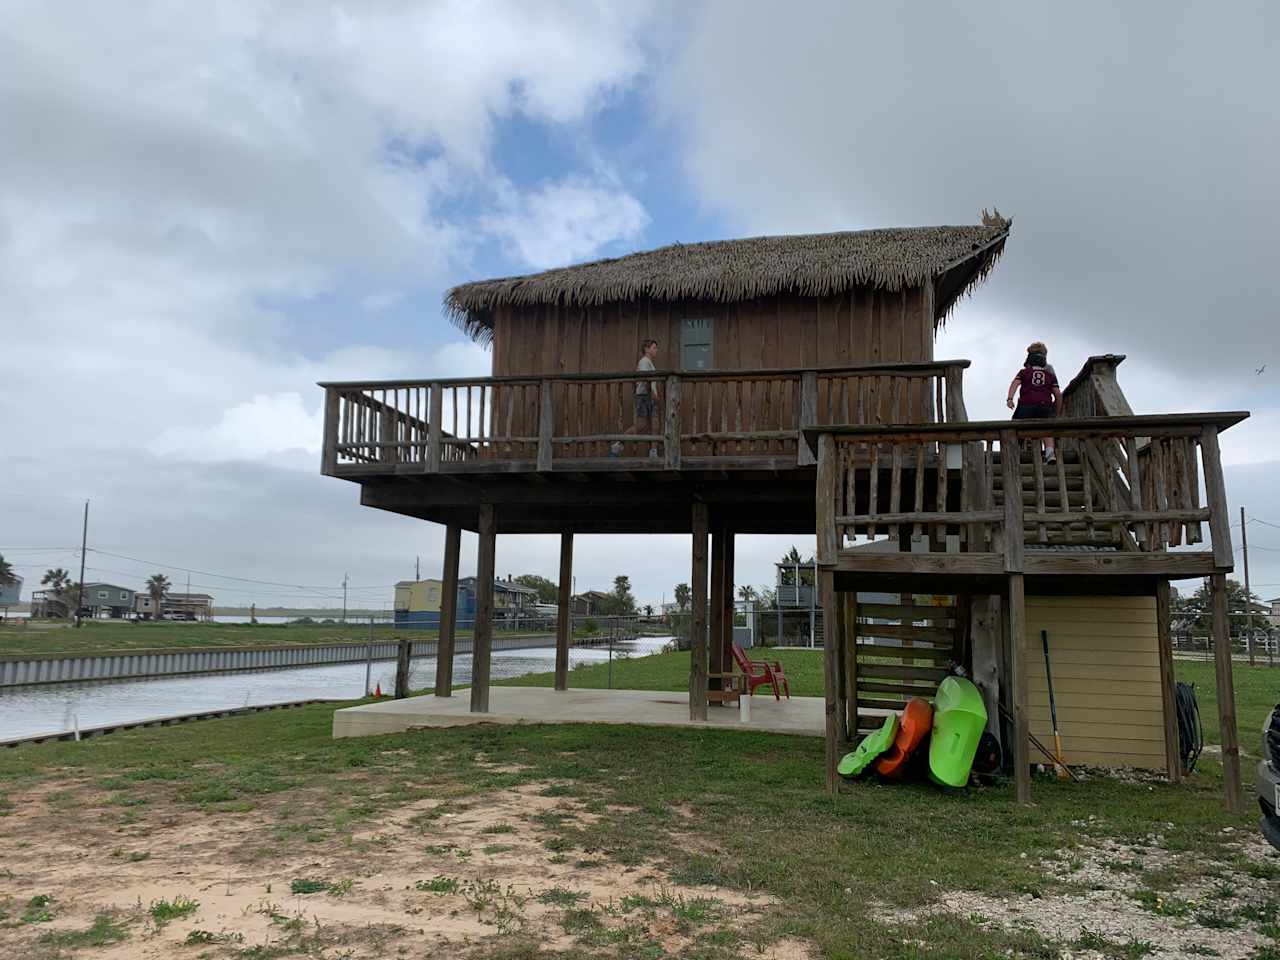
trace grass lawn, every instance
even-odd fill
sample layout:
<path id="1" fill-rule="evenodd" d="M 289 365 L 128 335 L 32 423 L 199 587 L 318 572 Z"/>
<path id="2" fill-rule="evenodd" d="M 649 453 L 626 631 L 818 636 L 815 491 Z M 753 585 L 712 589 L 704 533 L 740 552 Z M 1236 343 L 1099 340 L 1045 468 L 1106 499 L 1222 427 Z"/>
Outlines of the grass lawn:
<path id="1" fill-rule="evenodd" d="M 332 707 L 316 707 L 0 752 L 0 953 L 40 958 L 65 956 L 66 942 L 173 942 L 176 955 L 221 957 L 450 955 L 509 960 L 538 957 L 876 957 L 1141 956 L 1162 952 L 1164 932 L 1195 955 L 1280 957 L 1280 860 L 1259 851 L 1253 815 L 1231 818 L 1222 811 L 1220 768 L 1209 756 L 1186 786 L 1092 775 L 1083 784 L 1036 778 L 1033 808 L 1016 806 L 1009 783 L 945 793 L 928 785 L 860 782 L 833 799 L 823 792 L 821 740 L 734 731 L 579 725 L 461 727 L 342 741 L 330 739 Z M 1280 672 L 1236 668 L 1243 748 L 1256 753 L 1255 730 L 1280 684 Z M 614 686 L 683 690 L 687 654 L 615 661 Z M 821 654 L 781 650 L 796 695 L 816 695 L 821 690 Z M 1209 739 L 1214 739 L 1211 665 L 1179 664 L 1179 673 L 1196 682 Z M 606 665 L 574 669 L 571 686 L 603 687 Z M 191 915 L 157 924 L 192 901 Z M 1096 920 L 1071 924 L 1090 903 Z M 549 673 L 517 682 L 549 685 Z M 74 836 L 59 829 L 73 815 Z M 435 955 L 440 936 L 452 945 Z"/>
<path id="2" fill-rule="evenodd" d="M 325 624 L 247 624 L 87 620 L 80 629 L 61 623 L 36 623 L 19 627 L 0 624 L 0 656 L 59 653 L 73 654 L 104 653 L 144 649 L 186 649 L 212 647 L 300 645 L 369 640 L 369 623 Z M 435 639 L 439 631 L 429 630 L 404 631 L 384 624 L 373 627 L 373 639 L 384 640 L 406 636 L 415 639 Z M 470 631 L 460 630 L 458 636 L 470 636 Z"/>
<path id="3" fill-rule="evenodd" d="M 87 620 L 80 629 L 63 622 L 37 622 L 19 626 L 0 622 L 0 658 L 36 654 L 65 654 L 108 653 L 142 649 L 163 650 L 241 646 L 248 647 L 367 641 L 370 636 L 370 625 L 353 620 L 345 624 L 255 624 Z M 375 624 L 371 635 L 376 641 L 406 637 L 417 640 L 437 639 L 439 631 L 427 629 L 403 630 L 388 624 Z M 470 629 L 459 629 L 455 636 L 469 639 Z M 505 636 L 509 633 L 497 624 L 495 636 Z M 535 636 L 550 636 L 545 631 Z M 580 631 L 577 636 L 588 636 Z"/>

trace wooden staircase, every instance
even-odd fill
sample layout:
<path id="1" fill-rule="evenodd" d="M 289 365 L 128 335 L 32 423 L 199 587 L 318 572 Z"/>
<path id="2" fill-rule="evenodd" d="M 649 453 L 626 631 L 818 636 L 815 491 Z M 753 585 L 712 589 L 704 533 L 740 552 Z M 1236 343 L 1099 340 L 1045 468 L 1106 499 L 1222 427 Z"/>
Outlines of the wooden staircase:
<path id="1" fill-rule="evenodd" d="M 1106 501 L 1107 484 L 1091 469 L 1086 477 L 1087 468 L 1073 448 L 1058 451 L 1058 461 L 1053 464 L 1044 464 L 1037 444 L 1036 449 L 1022 450 L 1020 458 L 1020 490 L 1024 519 L 1024 539 L 1028 544 L 1105 546 L 1119 545 L 1119 536 L 1112 526 L 1093 524 L 1085 519 L 1086 506 L 1092 512 L 1113 509 Z M 995 453 L 992 479 L 995 507 L 1001 509 L 1006 501 L 1000 453 Z M 1036 514 L 1058 514 L 1054 527 L 1035 522 Z M 1072 513 L 1080 515 L 1078 519 L 1062 521 L 1065 516 Z"/>
<path id="2" fill-rule="evenodd" d="M 841 596 L 846 603 L 846 642 L 854 644 L 855 656 L 842 658 L 847 672 L 843 680 L 849 709 L 848 726 L 851 736 L 882 726 L 883 714 L 866 711 L 901 710 L 911 697 L 933 698 L 942 679 L 947 676 L 953 663 L 963 663 L 962 628 L 954 596 L 946 606 L 915 601 L 926 599 L 904 595 L 901 603 L 857 603 L 849 593 Z"/>

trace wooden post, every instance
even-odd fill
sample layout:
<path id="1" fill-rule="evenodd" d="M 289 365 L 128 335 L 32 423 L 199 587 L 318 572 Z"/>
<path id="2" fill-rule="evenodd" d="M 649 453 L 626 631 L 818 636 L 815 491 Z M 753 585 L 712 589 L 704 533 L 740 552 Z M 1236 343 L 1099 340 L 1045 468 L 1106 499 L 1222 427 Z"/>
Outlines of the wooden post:
<path id="1" fill-rule="evenodd" d="M 857 723 L 858 717 L 857 697 L 858 693 L 858 679 L 857 670 L 858 606 L 856 588 L 841 593 L 844 610 L 842 629 L 844 639 L 843 652 L 844 659 L 843 666 L 845 676 L 846 716 L 847 738 L 851 741 L 858 737 Z"/>
<path id="2" fill-rule="evenodd" d="M 1246 611 L 1245 640 L 1249 666 L 1255 666 L 1255 657 L 1253 631 L 1253 610 L 1248 552 L 1247 529 L 1247 521 L 1245 508 L 1241 505 L 1240 509 L 1241 525 L 1242 555 L 1244 574 L 1245 598 Z"/>
<path id="3" fill-rule="evenodd" d="M 945 411 L 946 421 L 950 423 L 964 423 L 968 421 L 963 394 L 963 368 L 948 365 L 944 375 L 946 388 Z"/>
<path id="4" fill-rule="evenodd" d="M 1001 432 L 1001 461 L 1004 508 L 1004 568 L 1007 573 L 1020 573 L 1023 569 L 1023 513 L 1020 462 L 1020 445 L 1016 433 L 1010 429 Z"/>
<path id="5" fill-rule="evenodd" d="M 836 616 L 834 620 L 824 623 L 824 644 L 832 644 L 835 648 L 835 675 L 837 691 L 836 704 L 836 726 L 837 750 L 844 749 L 844 745 L 851 739 L 848 723 L 848 704 L 849 692 L 847 659 L 850 654 L 848 647 L 848 629 L 847 616 L 848 604 L 845 593 L 837 592 L 834 597 Z"/>
<path id="6" fill-rule="evenodd" d="M 1157 628 L 1157 638 L 1159 661 L 1167 775 L 1170 781 L 1175 783 L 1181 781 L 1181 764 L 1178 727 L 1176 711 L 1175 682 L 1171 637 L 1170 585 L 1168 581 L 1161 579 L 1156 582 L 1155 593 Z"/>
<path id="7" fill-rule="evenodd" d="M 1020 804 L 1030 804 L 1030 761 L 1028 752 L 1029 734 L 1027 680 L 1025 646 L 1025 589 L 1023 575 L 1019 573 L 1010 573 L 1007 578 L 1005 622 L 1010 660 L 1010 673 L 1014 722 L 1012 755 L 1013 759 L 1016 801 Z"/>
<path id="8" fill-rule="evenodd" d="M 665 466 L 671 470 L 679 470 L 681 465 L 681 408 L 680 379 L 673 375 L 666 378 L 664 448 Z"/>
<path id="9" fill-rule="evenodd" d="M 436 670 L 435 697 L 450 697 L 451 693 L 457 617 L 457 599 L 459 572 L 461 528 L 458 524 L 449 524 L 446 529 L 444 560 L 442 574 L 442 588 Z"/>
<path id="10" fill-rule="evenodd" d="M 496 537 L 494 509 L 493 504 L 482 504 L 479 509 L 479 544 L 477 565 L 476 608 L 473 635 L 472 670 L 470 708 L 471 712 L 489 713 L 489 691 Z"/>
<path id="11" fill-rule="evenodd" d="M 403 638 L 398 640 L 396 672 L 394 684 L 394 699 L 406 699 L 409 695 L 409 679 L 411 644 L 410 640 Z"/>
<path id="12" fill-rule="evenodd" d="M 560 563 L 558 593 L 558 610 L 556 640 L 555 675 L 554 685 L 556 690 L 561 691 L 567 690 L 567 680 L 569 653 L 572 630 L 572 571 L 573 533 L 561 533 Z"/>
<path id="13" fill-rule="evenodd" d="M 824 638 L 824 721 L 826 782 L 828 792 L 835 794 L 838 784 L 837 766 L 838 758 L 838 725 L 836 716 L 839 680 L 838 675 L 837 644 L 828 631 Z M 834 625 L 838 620 L 834 582 L 834 571 L 828 568 L 818 570 L 818 583 L 825 623 Z"/>
<path id="14" fill-rule="evenodd" d="M 1210 512 L 1209 522 L 1215 566 L 1224 572 L 1233 569 L 1233 550 L 1231 544 L 1228 509 L 1222 472 L 1221 460 L 1216 426 L 1208 425 L 1203 428 L 1200 440 L 1208 508 Z M 1135 509 L 1141 508 L 1135 502 Z"/>
<path id="15" fill-rule="evenodd" d="M 554 412 L 552 394 L 552 381 L 543 379 L 540 390 L 539 417 L 539 429 L 537 453 L 537 471 L 545 472 L 552 470 L 553 455 Z"/>
<path id="16" fill-rule="evenodd" d="M 338 425 L 340 406 L 339 394 L 336 388 L 327 387 L 325 395 L 322 460 L 322 475 L 333 476 L 336 471 L 338 455 L 336 448 L 338 440 Z"/>
<path id="17" fill-rule="evenodd" d="M 726 527 L 722 530 L 723 548 L 723 574 L 724 580 L 723 597 L 724 601 L 723 632 L 720 642 L 720 660 L 722 672 L 732 672 L 733 662 L 732 648 L 734 629 L 734 578 L 735 548 L 734 533 Z"/>
<path id="18" fill-rule="evenodd" d="M 837 504 L 839 491 L 839 480 L 836 447 L 833 435 L 825 433 L 819 437 L 816 479 L 815 502 L 817 543 L 816 562 L 823 566 L 833 566 L 837 563 L 840 539 L 837 533 L 835 518 L 838 512 Z M 870 508 L 873 513 L 876 509 L 874 503 Z M 802 439 L 802 446 L 806 445 Z"/>
<path id="19" fill-rule="evenodd" d="M 440 472 L 443 455 L 442 447 L 443 397 L 443 385 L 439 382 L 431 382 L 430 387 L 430 400 L 428 428 L 428 441 L 425 464 L 426 472 L 436 473 Z"/>
<path id="20" fill-rule="evenodd" d="M 801 375 L 801 385 L 799 428 L 797 439 L 798 457 L 797 464 L 802 466 L 815 464 L 815 458 L 801 432 L 805 427 L 817 426 L 818 389 L 817 371 L 804 371 Z"/>
<path id="21" fill-rule="evenodd" d="M 1233 814 L 1241 814 L 1241 777 L 1235 706 L 1226 578 L 1225 573 L 1215 573 L 1210 576 L 1212 599 L 1215 671 L 1221 740 L 1226 809 Z"/>
<path id="22" fill-rule="evenodd" d="M 699 502 L 692 505 L 692 529 L 691 617 L 690 634 L 691 666 L 689 688 L 690 720 L 707 720 L 707 674 L 708 670 L 707 631 L 707 541 L 709 521 L 707 504 Z"/>
<path id="23" fill-rule="evenodd" d="M 723 655 L 723 641 L 725 610 L 725 578 L 724 574 L 725 558 L 725 544 L 723 527 L 717 524 L 712 526 L 711 535 L 711 553 L 709 615 L 709 674 L 719 674 L 724 672 Z M 718 677 L 708 679 L 708 687 L 712 690 L 722 690 L 722 680 Z"/>

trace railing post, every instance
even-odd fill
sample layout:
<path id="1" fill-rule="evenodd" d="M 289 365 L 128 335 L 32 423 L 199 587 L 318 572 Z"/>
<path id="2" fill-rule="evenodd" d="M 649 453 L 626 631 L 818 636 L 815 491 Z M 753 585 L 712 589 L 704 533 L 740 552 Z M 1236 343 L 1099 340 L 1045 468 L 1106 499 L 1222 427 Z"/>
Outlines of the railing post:
<path id="1" fill-rule="evenodd" d="M 380 417 L 379 436 L 380 462 L 391 464 L 398 462 L 399 447 L 395 445 L 399 440 L 398 421 L 398 413 L 396 409 L 386 404 L 384 390 L 384 399 Z"/>
<path id="2" fill-rule="evenodd" d="M 541 472 L 550 471 L 552 467 L 553 457 L 553 449 L 554 413 L 552 395 L 552 384 L 551 380 L 543 379 L 540 385 L 539 418 L 539 429 L 537 455 L 537 470 Z"/>
<path id="3" fill-rule="evenodd" d="M 327 387 L 325 393 L 323 428 L 322 475 L 333 476 L 336 470 L 338 457 L 337 447 L 338 437 L 338 427 L 340 408 L 340 398 L 338 390 L 332 387 Z"/>
<path id="4" fill-rule="evenodd" d="M 1200 437 L 1207 502 L 1210 512 L 1209 522 L 1215 567 L 1223 572 L 1231 570 L 1234 562 L 1230 531 L 1228 509 L 1223 479 L 1217 427 L 1213 425 L 1205 425 Z"/>
<path id="5" fill-rule="evenodd" d="M 1024 565 L 1023 559 L 1024 547 L 1022 491 L 1020 464 L 1020 442 L 1014 430 L 1005 430 L 1000 433 L 1002 482 L 1004 505 L 1004 568 L 1007 573 L 1021 573 Z"/>
<path id="6" fill-rule="evenodd" d="M 816 463 L 814 455 L 805 441 L 802 433 L 805 428 L 817 425 L 818 383 L 816 371 L 804 371 L 801 376 L 800 389 L 799 420 L 797 434 L 797 445 L 798 451 L 797 464 L 802 467 Z"/>
<path id="7" fill-rule="evenodd" d="M 664 451 L 666 468 L 672 470 L 680 470 L 681 462 L 681 402 L 679 377 L 672 375 L 666 378 L 666 397 Z"/>
<path id="8" fill-rule="evenodd" d="M 946 407 L 945 414 L 947 422 L 954 423 L 967 422 L 968 418 L 963 396 L 963 370 L 955 366 L 947 366 L 944 377 L 946 392 L 945 401 Z"/>
<path id="9" fill-rule="evenodd" d="M 836 526 L 837 498 L 839 480 L 834 435 L 824 432 L 818 439 L 816 494 L 816 522 L 817 542 L 816 561 L 819 566 L 833 566 L 837 562 L 839 545 Z"/>
<path id="10" fill-rule="evenodd" d="M 440 471 L 442 460 L 443 385 L 439 382 L 432 382 L 429 387 L 430 392 L 427 455 L 425 459 L 427 472 L 435 473 Z"/>

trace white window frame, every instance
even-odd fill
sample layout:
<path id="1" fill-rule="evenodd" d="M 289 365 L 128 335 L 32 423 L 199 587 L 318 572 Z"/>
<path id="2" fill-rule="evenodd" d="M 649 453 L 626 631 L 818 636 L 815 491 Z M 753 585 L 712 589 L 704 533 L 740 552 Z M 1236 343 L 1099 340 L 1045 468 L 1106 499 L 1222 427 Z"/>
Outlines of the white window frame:
<path id="1" fill-rule="evenodd" d="M 101 600 L 108 599 L 109 594 L 108 591 L 102 590 L 97 591 L 97 598 Z"/>

